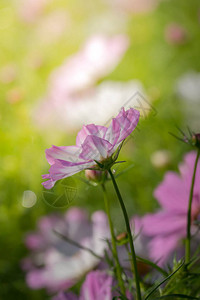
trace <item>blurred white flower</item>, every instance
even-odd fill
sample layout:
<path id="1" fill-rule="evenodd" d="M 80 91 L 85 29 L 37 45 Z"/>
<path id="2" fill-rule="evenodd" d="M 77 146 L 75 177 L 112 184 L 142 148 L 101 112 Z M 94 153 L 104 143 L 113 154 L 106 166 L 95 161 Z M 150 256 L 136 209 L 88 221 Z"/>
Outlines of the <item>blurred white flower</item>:
<path id="1" fill-rule="evenodd" d="M 88 39 L 82 49 L 77 53 L 68 58 L 64 63 L 64 64 L 56 69 L 51 76 L 50 80 L 48 98 L 54 99 L 54 101 L 66 101 L 67 97 L 71 96 L 73 94 L 81 91 L 93 85 L 101 78 L 107 75 L 112 72 L 121 59 L 128 47 L 129 43 L 127 36 L 121 35 L 117 35 L 110 37 L 103 35 L 95 35 Z"/>
<path id="2" fill-rule="evenodd" d="M 199 72 L 191 71 L 182 75 L 178 80 L 176 85 L 176 89 L 180 98 L 182 98 L 190 102 L 199 102 L 200 100 L 200 74 Z"/>
<path id="3" fill-rule="evenodd" d="M 188 126 L 194 131 L 199 131 L 200 108 L 200 73 L 195 71 L 189 71 L 181 76 L 177 81 L 175 85 L 175 90 L 178 96 L 182 101 L 183 99 L 183 107 L 185 110 L 185 121 Z"/>
<path id="4" fill-rule="evenodd" d="M 122 106 L 126 108 L 126 109 L 130 107 L 140 110 L 140 105 L 144 106 L 145 113 L 149 113 L 150 109 L 142 84 L 138 80 L 133 80 L 128 82 L 121 82 L 107 81 L 103 82 L 93 89 L 87 89 L 84 93 L 80 93 L 62 102 L 50 102 L 46 101 L 37 113 L 37 123 L 43 126 L 55 125 L 59 126 L 63 130 L 72 130 L 76 128 L 80 128 L 82 125 L 90 123 L 97 123 L 105 126 L 111 119 L 114 116 L 119 112 Z M 143 100 L 140 95 L 144 96 Z"/>
<path id="5" fill-rule="evenodd" d="M 86 32 L 92 35 L 99 32 L 107 34 L 117 34 L 120 32 L 126 32 L 128 23 L 128 19 L 126 14 L 125 13 L 120 11 L 115 11 L 117 12 L 113 13 L 113 10 L 108 10 L 103 12 L 101 12 L 98 14 L 93 15 L 89 18 L 87 23 L 86 24 Z"/>
<path id="6" fill-rule="evenodd" d="M 162 168 L 168 166 L 171 160 L 171 155 L 170 151 L 163 149 L 161 150 L 155 151 L 151 156 L 151 162 L 154 167 L 158 168 Z"/>
<path id="7" fill-rule="evenodd" d="M 45 288 L 49 291 L 54 292 L 71 286 L 77 282 L 84 274 L 96 266 L 100 262 L 100 258 L 91 254 L 88 250 L 82 249 L 77 245 L 77 243 L 83 247 L 87 248 L 94 252 L 98 256 L 103 257 L 107 244 L 105 239 L 109 237 L 109 232 L 106 214 L 102 211 L 97 211 L 93 213 L 90 221 L 87 214 L 84 210 L 77 208 L 70 208 L 65 215 L 54 215 L 43 217 L 38 224 L 38 231 L 29 234 L 26 238 L 26 245 L 31 251 L 30 256 L 24 259 L 22 266 L 27 273 L 26 277 L 27 283 L 31 289 L 36 289 Z"/>

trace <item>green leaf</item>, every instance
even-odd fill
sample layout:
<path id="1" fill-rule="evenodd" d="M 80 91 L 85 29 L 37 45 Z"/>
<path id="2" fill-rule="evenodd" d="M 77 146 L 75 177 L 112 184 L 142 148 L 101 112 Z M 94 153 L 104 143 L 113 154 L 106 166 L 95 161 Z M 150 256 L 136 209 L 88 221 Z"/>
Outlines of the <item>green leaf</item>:
<path id="1" fill-rule="evenodd" d="M 145 300 L 147 300 L 150 296 L 151 295 L 155 292 L 158 288 L 159 287 L 165 282 L 171 278 L 176 272 L 179 272 L 177 271 L 181 269 L 180 268 L 184 265 L 184 261 L 176 270 L 167 277 L 154 287 L 152 289 L 149 294 L 145 297 Z"/>
<path id="2" fill-rule="evenodd" d="M 168 294 L 170 295 L 165 295 L 158 297 L 154 298 L 154 300 L 163 299 L 168 299 L 166 298 L 173 299 L 170 297 L 172 297 L 176 299 L 182 298 L 186 299 L 190 299 L 199 300 L 200 298 L 195 297 L 187 295 L 179 294 Z"/>
<path id="3" fill-rule="evenodd" d="M 139 256 L 135 256 L 137 257 L 137 260 L 149 265 L 158 271 L 163 275 L 166 277 L 168 276 L 168 273 L 163 269 L 156 264 L 150 261 Z"/>

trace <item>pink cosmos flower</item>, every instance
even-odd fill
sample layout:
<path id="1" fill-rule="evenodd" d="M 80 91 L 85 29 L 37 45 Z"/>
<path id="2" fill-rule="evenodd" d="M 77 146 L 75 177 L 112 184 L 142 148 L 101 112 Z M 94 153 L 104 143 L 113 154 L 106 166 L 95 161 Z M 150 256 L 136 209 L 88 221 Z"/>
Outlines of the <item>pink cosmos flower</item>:
<path id="1" fill-rule="evenodd" d="M 196 156 L 196 152 L 191 152 L 185 155 L 184 162 L 179 167 L 180 174 L 173 172 L 167 172 L 163 181 L 157 188 L 154 194 L 161 207 L 160 211 L 154 214 L 150 214 L 144 217 L 142 221 L 143 229 L 142 233 L 151 238 L 149 245 L 150 257 L 156 261 L 160 260 L 158 264 L 163 265 L 167 259 L 180 244 L 180 241 L 186 237 L 187 212 L 188 208 L 189 196 L 191 184 Z M 194 221 L 197 220 L 200 215 L 200 162 L 198 162 L 194 190 L 192 206 L 192 231 L 195 232 L 195 225 Z"/>
<path id="2" fill-rule="evenodd" d="M 99 264 L 100 259 L 92 254 L 88 251 L 80 248 L 76 243 L 91 250 L 97 255 L 101 257 L 104 257 L 104 252 L 107 248 L 107 244 L 104 240 L 109 238 L 109 231 L 106 214 L 102 211 L 97 211 L 91 215 L 91 222 L 85 210 L 74 208 L 69 209 L 65 215 L 54 215 L 43 217 L 38 224 L 38 231 L 28 234 L 25 241 L 26 245 L 31 251 L 30 256 L 26 258 L 22 261 L 22 268 L 27 272 L 26 279 L 28 286 L 33 289 L 38 289 L 45 288 L 50 292 L 58 292 L 63 289 L 67 289 L 73 285 L 87 272 Z M 63 239 L 58 233 L 67 238 Z"/>
<path id="3" fill-rule="evenodd" d="M 90 168 L 96 165 L 96 160 L 102 164 L 108 163 L 108 161 L 112 156 L 122 141 L 130 135 L 137 125 L 139 118 L 139 111 L 131 108 L 125 111 L 123 107 L 116 118 L 113 118 L 109 127 L 107 127 L 91 124 L 84 126 L 77 136 L 75 146 L 60 146 L 62 147 L 53 146 L 49 149 L 46 150 L 46 156 L 47 160 L 51 166 L 49 172 L 49 174 L 43 175 L 43 179 L 49 179 L 42 184 L 47 190 L 53 187 L 56 181 L 70 176 L 77 173 L 82 170 Z"/>

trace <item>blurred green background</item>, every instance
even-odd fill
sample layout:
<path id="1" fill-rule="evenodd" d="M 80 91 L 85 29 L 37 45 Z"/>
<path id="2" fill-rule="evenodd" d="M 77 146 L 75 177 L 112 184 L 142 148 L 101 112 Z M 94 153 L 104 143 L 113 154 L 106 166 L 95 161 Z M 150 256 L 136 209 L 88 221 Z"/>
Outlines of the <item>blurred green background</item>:
<path id="1" fill-rule="evenodd" d="M 48 1 L 40 14 L 29 20 L 25 19 L 31 11 L 31 6 L 28 6 L 27 16 L 20 13 L 26 1 L 0 0 L 0 124 L 0 265 L 0 299 L 48 299 L 48 295 L 43 291 L 32 291 L 26 286 L 24 275 L 20 268 L 20 261 L 28 253 L 22 241 L 26 233 L 34 229 L 40 216 L 57 211 L 63 212 L 67 208 L 59 209 L 53 208 L 45 203 L 42 196 L 41 175 L 47 173 L 49 166 L 45 157 L 45 149 L 52 145 L 75 145 L 76 130 L 67 132 L 50 127 L 40 128 L 33 118 L 33 111 L 47 92 L 49 76 L 54 69 L 62 64 L 66 57 L 77 52 L 91 34 L 99 33 L 114 34 L 126 34 L 130 40 L 130 45 L 124 56 L 113 72 L 101 80 L 126 81 L 136 78 L 142 82 L 149 100 L 157 113 L 150 113 L 148 117 L 140 119 L 139 128 L 121 151 L 120 159 L 127 161 L 116 169 L 116 173 L 126 169 L 130 164 L 134 164 L 133 168 L 119 176 L 118 181 L 130 215 L 137 214 L 141 215 L 158 207 L 157 203 L 153 196 L 153 190 L 162 179 L 165 171 L 169 169 L 177 170 L 177 165 L 181 160 L 184 153 L 190 150 L 189 146 L 183 144 L 171 136 L 169 131 L 179 135 L 176 126 L 186 130 L 187 125 L 193 130 L 199 130 L 200 99 L 187 101 L 177 93 L 176 84 L 180 77 L 187 72 L 200 72 L 200 0 L 179 0 L 159 1 L 155 7 L 149 10 L 132 12 L 117 5 L 120 1 L 111 2 L 104 0 L 68 1 L 60 0 Z M 72 204 L 87 208 L 91 212 L 97 209 L 104 209 L 100 188 L 86 185 L 75 174 L 74 179 L 77 186 L 77 195 Z M 52 35 L 51 26 L 44 30 L 43 21 L 57 10 L 65 14 L 64 30 L 57 35 Z M 111 198 L 113 219 L 118 232 L 122 232 L 124 224 L 120 222 L 118 205 L 111 184 L 107 184 Z M 29 208 L 23 206 L 23 194 L 28 190 L 34 192 L 37 199 L 36 203 Z M 168 37 L 166 32 L 169 25 L 178 24 L 183 31 L 178 38 Z"/>

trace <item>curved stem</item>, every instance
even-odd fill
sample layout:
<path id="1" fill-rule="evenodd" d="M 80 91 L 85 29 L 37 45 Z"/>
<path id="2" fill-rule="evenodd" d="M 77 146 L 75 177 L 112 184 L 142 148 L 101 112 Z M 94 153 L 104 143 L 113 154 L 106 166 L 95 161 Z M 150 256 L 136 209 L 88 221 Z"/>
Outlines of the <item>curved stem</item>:
<path id="1" fill-rule="evenodd" d="M 185 248 L 185 252 L 186 262 L 187 264 L 190 260 L 190 249 L 191 231 L 191 213 L 192 205 L 193 193 L 195 180 L 197 165 L 200 154 L 200 150 L 198 149 L 196 158 L 194 168 L 193 174 L 190 191 L 189 200 L 188 210 L 187 217 L 187 234 Z"/>
<path id="2" fill-rule="evenodd" d="M 108 218 L 110 230 L 111 236 L 112 247 L 112 251 L 116 266 L 116 271 L 117 279 L 119 284 L 120 290 L 123 295 L 125 295 L 125 290 L 124 283 L 122 279 L 122 268 L 121 268 L 118 256 L 116 242 L 114 231 L 113 224 L 111 219 L 109 202 L 108 200 L 106 191 L 105 186 L 106 185 L 102 184 L 103 193 L 104 195 L 104 199 L 106 211 Z"/>
<path id="3" fill-rule="evenodd" d="M 130 247 L 132 260 L 133 265 L 134 269 L 135 279 L 136 284 L 137 300 L 141 300 L 141 294 L 139 278 L 139 273 L 138 273 L 136 257 L 133 241 L 133 240 L 129 223 L 129 220 L 127 212 L 121 195 L 114 177 L 110 168 L 109 171 L 108 171 L 111 177 L 116 193 L 124 216 L 127 232 L 129 240 Z"/>

